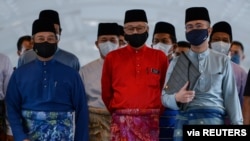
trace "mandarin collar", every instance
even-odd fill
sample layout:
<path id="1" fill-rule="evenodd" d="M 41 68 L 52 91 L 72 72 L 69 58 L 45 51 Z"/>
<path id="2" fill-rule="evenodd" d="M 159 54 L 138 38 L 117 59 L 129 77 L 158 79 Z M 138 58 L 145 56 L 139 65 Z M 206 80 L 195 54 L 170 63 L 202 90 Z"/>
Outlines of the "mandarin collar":
<path id="1" fill-rule="evenodd" d="M 145 43 L 141 48 L 137 49 L 133 48 L 133 47 L 129 45 L 128 44 L 126 48 L 131 52 L 138 52 L 136 53 L 141 52 L 143 52 L 148 48 Z"/>
<path id="2" fill-rule="evenodd" d="M 206 58 L 209 54 L 210 50 L 208 47 L 206 51 L 205 49 L 205 51 L 201 53 L 197 53 L 193 51 L 190 49 L 188 53 L 192 58 L 197 58 L 202 59 Z"/>
<path id="3" fill-rule="evenodd" d="M 36 59 L 36 63 L 40 66 L 47 66 L 54 63 L 55 61 L 54 56 L 53 58 L 47 61 L 42 61 L 37 58 Z"/>

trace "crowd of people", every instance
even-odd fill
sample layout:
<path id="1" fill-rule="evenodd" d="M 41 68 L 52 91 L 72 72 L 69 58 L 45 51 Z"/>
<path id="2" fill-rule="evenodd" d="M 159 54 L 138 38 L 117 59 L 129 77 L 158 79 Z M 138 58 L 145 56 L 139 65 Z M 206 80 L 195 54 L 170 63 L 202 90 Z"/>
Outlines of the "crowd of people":
<path id="1" fill-rule="evenodd" d="M 209 11 L 204 7 L 191 7 L 186 9 L 185 18 L 185 27 L 186 41 L 177 39 L 174 25 L 166 21 L 160 21 L 155 24 L 151 46 L 145 45 L 148 39 L 149 29 L 146 11 L 142 9 L 128 9 L 125 13 L 123 26 L 113 22 L 107 22 L 99 23 L 95 44 L 101 57 L 81 66 L 77 57 L 72 53 L 58 47 L 62 30 L 58 11 L 50 9 L 42 10 L 32 24 L 32 33 L 20 37 L 17 42 L 17 54 L 19 58 L 17 66 L 13 67 L 9 58 L 1 52 L 0 79 L 0 140 L 7 141 L 39 141 L 43 140 L 60 141 L 149 141 L 183 141 L 183 125 L 250 125 L 250 74 L 242 68 L 241 63 L 245 58 L 243 45 L 240 41 L 234 40 L 231 25 L 226 21 L 220 21 L 211 26 Z"/>

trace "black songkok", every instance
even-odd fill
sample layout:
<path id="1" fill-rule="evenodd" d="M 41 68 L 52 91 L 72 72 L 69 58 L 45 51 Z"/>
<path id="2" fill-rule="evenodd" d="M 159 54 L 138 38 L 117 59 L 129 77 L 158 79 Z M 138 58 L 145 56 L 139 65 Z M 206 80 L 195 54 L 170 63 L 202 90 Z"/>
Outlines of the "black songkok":
<path id="1" fill-rule="evenodd" d="M 220 21 L 222 22 L 217 22 L 217 23 L 213 25 L 213 29 L 211 34 L 210 37 L 212 37 L 212 35 L 216 32 L 222 32 L 227 33 L 230 37 L 230 41 L 232 41 L 232 32 L 230 24 L 224 21 Z"/>
<path id="2" fill-rule="evenodd" d="M 204 7 L 190 7 L 192 8 L 188 8 L 186 11 L 185 23 L 190 22 L 188 21 L 199 20 L 205 20 L 209 22 L 210 24 L 210 20 L 208 10 Z"/>
<path id="3" fill-rule="evenodd" d="M 60 24 L 59 15 L 57 11 L 51 10 L 44 10 L 42 11 L 41 11 L 39 15 L 39 19 L 46 19 L 51 20 L 54 24 L 58 24 L 60 27 Z"/>
<path id="4" fill-rule="evenodd" d="M 167 33 L 174 37 L 175 38 L 176 38 L 175 29 L 173 25 L 169 23 L 165 22 L 158 22 L 157 24 L 156 22 L 155 28 L 153 34 L 153 35 L 157 33 Z"/>
<path id="5" fill-rule="evenodd" d="M 147 17 L 145 11 L 141 9 L 132 9 L 134 10 L 130 10 L 126 11 L 125 16 L 124 24 L 128 22 L 140 22 L 138 21 L 144 22 L 148 22 L 147 19 Z"/>
<path id="6" fill-rule="evenodd" d="M 56 33 L 53 22 L 49 20 L 46 20 L 38 19 L 34 21 L 32 27 L 32 35 L 33 35 L 39 32 L 52 32 L 56 34 Z"/>
<path id="7" fill-rule="evenodd" d="M 119 28 L 117 23 L 99 23 L 98 30 L 98 35 L 96 36 L 107 35 L 115 35 L 119 36 Z"/>

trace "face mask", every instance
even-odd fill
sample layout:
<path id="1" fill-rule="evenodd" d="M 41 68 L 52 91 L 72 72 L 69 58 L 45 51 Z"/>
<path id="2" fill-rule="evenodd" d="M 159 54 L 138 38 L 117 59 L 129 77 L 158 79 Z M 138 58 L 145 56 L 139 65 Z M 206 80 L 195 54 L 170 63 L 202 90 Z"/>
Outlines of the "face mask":
<path id="1" fill-rule="evenodd" d="M 99 43 L 99 48 L 101 53 L 104 57 L 110 52 L 118 48 L 119 46 L 119 44 L 115 44 L 109 41 L 103 43 Z"/>
<path id="2" fill-rule="evenodd" d="M 203 43 L 208 37 L 208 30 L 206 29 L 197 29 L 193 30 L 189 32 L 186 33 L 186 38 L 190 43 L 191 44 L 197 46 Z"/>
<path id="3" fill-rule="evenodd" d="M 125 34 L 125 37 L 124 35 L 126 42 L 127 40 L 129 44 L 133 47 L 137 48 L 143 45 L 146 41 L 148 37 L 148 33 L 147 31 L 141 34 L 135 34 L 129 35 Z"/>
<path id="4" fill-rule="evenodd" d="M 230 44 L 222 41 L 217 41 L 219 42 L 215 42 L 211 43 L 211 48 L 217 51 L 226 55 L 228 54 L 230 48 Z"/>
<path id="5" fill-rule="evenodd" d="M 154 45 L 153 46 L 154 49 L 157 49 L 163 51 L 167 56 L 169 53 L 170 48 L 171 50 L 172 45 L 170 45 L 159 42 L 160 43 L 158 43 Z"/>
<path id="6" fill-rule="evenodd" d="M 48 58 L 54 55 L 57 49 L 57 43 L 52 43 L 44 42 L 42 43 L 34 43 L 33 49 L 37 54 L 38 55 L 44 58 Z"/>
<path id="7" fill-rule="evenodd" d="M 240 56 L 238 54 L 234 54 L 236 55 L 231 56 L 231 61 L 237 64 L 240 64 Z"/>

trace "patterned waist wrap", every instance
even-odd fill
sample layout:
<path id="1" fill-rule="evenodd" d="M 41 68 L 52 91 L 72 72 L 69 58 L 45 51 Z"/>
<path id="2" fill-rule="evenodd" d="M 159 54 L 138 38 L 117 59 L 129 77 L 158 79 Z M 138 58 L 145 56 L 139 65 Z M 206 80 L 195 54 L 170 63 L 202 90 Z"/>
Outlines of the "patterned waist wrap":
<path id="1" fill-rule="evenodd" d="M 24 119 L 24 123 L 30 140 L 35 141 L 73 141 L 73 116 L 72 112 L 51 112 L 35 111 L 31 111 L 25 110 L 21 112 Z"/>
<path id="2" fill-rule="evenodd" d="M 145 141 L 158 141 L 159 131 L 159 118 L 160 110 L 158 109 L 123 109 L 121 110 L 117 110 L 113 113 L 112 117 L 111 128 L 111 133 L 112 141 L 138 141 L 136 140 Z"/>
<path id="3" fill-rule="evenodd" d="M 110 141 L 110 132 L 111 116 L 108 110 L 103 108 L 89 107 L 89 136 L 90 140 L 88 141 Z"/>

